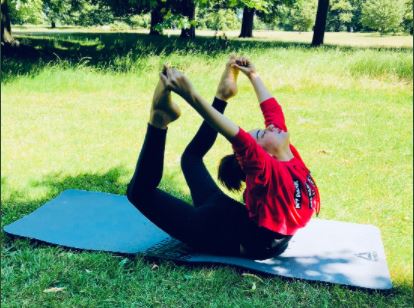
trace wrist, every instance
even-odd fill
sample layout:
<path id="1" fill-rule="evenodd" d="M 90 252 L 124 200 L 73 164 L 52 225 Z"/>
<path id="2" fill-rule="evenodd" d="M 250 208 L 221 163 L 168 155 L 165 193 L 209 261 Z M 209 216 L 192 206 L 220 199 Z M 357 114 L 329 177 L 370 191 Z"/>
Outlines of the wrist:
<path id="1" fill-rule="evenodd" d="M 251 81 L 256 79 L 260 78 L 257 72 L 253 72 L 251 73 L 250 73 L 248 77 Z"/>
<path id="2" fill-rule="evenodd" d="M 222 93 L 218 91 L 217 93 L 216 91 L 215 98 L 216 98 L 222 101 L 225 101 L 226 102 L 230 97 L 227 96 L 222 94 Z"/>
<path id="3" fill-rule="evenodd" d="M 190 91 L 189 91 L 185 99 L 186 99 L 186 100 L 190 105 L 194 105 L 197 102 L 198 98 L 198 93 L 194 90 Z"/>

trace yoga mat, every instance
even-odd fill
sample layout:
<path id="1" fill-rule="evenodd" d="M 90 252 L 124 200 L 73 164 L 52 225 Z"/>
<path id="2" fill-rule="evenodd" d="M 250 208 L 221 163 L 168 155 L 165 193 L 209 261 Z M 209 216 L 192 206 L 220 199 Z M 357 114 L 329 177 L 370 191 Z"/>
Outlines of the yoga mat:
<path id="1" fill-rule="evenodd" d="M 237 257 L 213 255 L 196 252 L 181 242 L 171 237 L 145 218 L 124 196 L 105 193 L 76 190 L 66 190 L 57 197 L 28 215 L 3 228 L 6 233 L 73 248 L 133 254 L 139 253 L 147 256 L 193 263 L 218 263 L 232 265 L 264 273 L 293 278 L 326 282 L 373 289 L 388 289 L 392 287 L 379 229 L 374 226 L 317 219 L 312 219 L 306 227 L 298 231 L 292 239 L 287 250 L 280 256 L 264 260 L 251 260 Z"/>

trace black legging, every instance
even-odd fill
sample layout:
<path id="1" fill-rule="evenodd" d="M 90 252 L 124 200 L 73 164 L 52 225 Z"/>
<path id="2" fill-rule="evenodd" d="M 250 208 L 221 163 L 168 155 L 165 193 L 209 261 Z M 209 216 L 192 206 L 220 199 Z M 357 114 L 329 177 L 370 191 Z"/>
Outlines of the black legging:
<path id="1" fill-rule="evenodd" d="M 221 191 L 212 178 L 203 162 L 203 157 L 213 145 L 217 137 L 217 132 L 204 121 L 193 139 L 184 151 L 181 161 L 181 166 L 187 183 L 190 189 L 194 206 L 172 196 L 157 188 L 162 178 L 165 144 L 167 130 L 159 129 L 149 124 L 133 177 L 128 185 L 127 196 L 131 203 L 150 220 L 160 228 L 172 236 L 200 251 L 237 256 L 240 255 L 240 243 L 244 248 L 245 252 L 244 256 L 257 259 L 264 259 L 282 253 L 287 247 L 290 237 L 283 237 L 257 225 L 249 219 L 245 206 L 231 198 Z M 216 98 L 212 106 L 223 114 L 227 103 Z"/>

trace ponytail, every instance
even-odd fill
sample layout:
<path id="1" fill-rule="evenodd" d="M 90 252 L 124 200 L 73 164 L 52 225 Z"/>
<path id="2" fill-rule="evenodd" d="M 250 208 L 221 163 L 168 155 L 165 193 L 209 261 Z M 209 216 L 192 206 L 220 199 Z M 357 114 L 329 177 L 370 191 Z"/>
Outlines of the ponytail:
<path id="1" fill-rule="evenodd" d="M 239 164 L 234 153 L 223 157 L 219 163 L 218 172 L 218 179 L 225 187 L 231 191 L 240 191 L 242 187 L 242 181 L 245 181 L 246 177 Z"/>

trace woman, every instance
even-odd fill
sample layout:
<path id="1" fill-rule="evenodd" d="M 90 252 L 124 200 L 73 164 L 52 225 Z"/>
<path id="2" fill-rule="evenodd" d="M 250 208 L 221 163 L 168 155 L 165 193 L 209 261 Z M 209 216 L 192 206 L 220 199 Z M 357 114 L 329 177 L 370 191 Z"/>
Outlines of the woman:
<path id="1" fill-rule="evenodd" d="M 155 91 L 146 135 L 133 177 L 128 187 L 127 196 L 131 203 L 156 225 L 174 237 L 201 251 L 212 253 L 240 256 L 256 259 L 264 259 L 279 255 L 287 248 L 289 240 L 298 229 L 306 225 L 315 211 L 319 211 L 319 193 L 310 174 L 296 150 L 290 143 L 281 108 L 267 90 L 250 61 L 245 58 L 230 57 L 222 76 L 212 106 L 206 103 L 195 90 L 187 78 L 174 68 L 165 67 L 160 76 L 160 80 Z M 195 136 L 182 155 L 181 166 L 194 203 L 193 207 L 157 188 L 162 176 L 165 143 L 168 124 L 179 118 L 180 112 L 178 107 L 171 99 L 171 90 L 181 96 L 203 117 L 204 121 Z M 248 134 L 223 115 L 228 100 L 237 93 L 237 78 L 240 70 L 251 80 L 265 117 L 266 128 L 253 130 Z M 214 144 L 218 132 L 231 142 L 235 154 L 222 160 L 219 170 L 219 178 L 230 189 L 240 189 L 240 181 L 246 181 L 244 196 L 245 205 L 234 200 L 222 192 L 208 172 L 203 162 L 203 157 Z"/>

